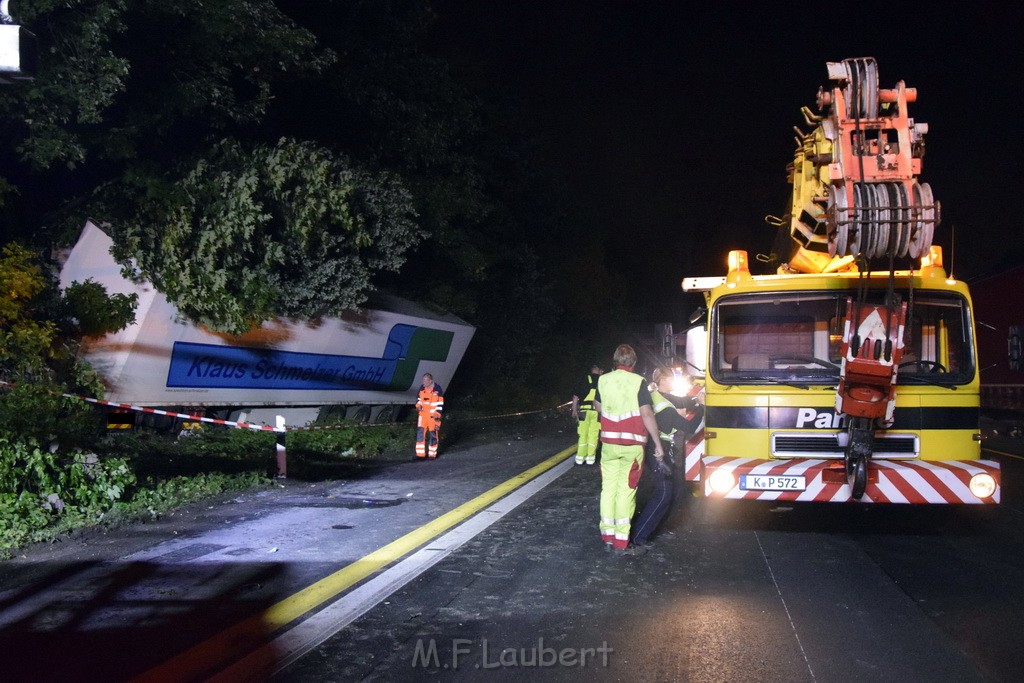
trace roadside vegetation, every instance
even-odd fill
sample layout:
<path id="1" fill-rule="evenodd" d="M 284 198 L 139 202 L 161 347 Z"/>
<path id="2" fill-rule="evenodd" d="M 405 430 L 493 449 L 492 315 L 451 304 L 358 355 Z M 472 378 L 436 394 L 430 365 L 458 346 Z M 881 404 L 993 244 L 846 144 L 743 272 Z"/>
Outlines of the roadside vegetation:
<path id="1" fill-rule="evenodd" d="M 98 525 L 111 526 L 154 519 L 178 507 L 216 495 L 274 485 L 276 437 L 275 433 L 214 427 L 177 436 L 147 429 L 95 437 L 99 424 L 78 434 L 81 439 L 94 441 L 92 450 L 42 448 L 35 439 L 0 437 L 0 557 L 9 557 L 14 549 L 32 542 L 53 541 L 76 529 Z M 336 477 L 354 464 L 373 464 L 383 460 L 406 459 L 410 451 L 410 425 L 351 425 L 328 430 L 290 432 L 287 437 L 289 477 L 302 479 Z M 99 412 L 87 408 L 94 422 Z"/>

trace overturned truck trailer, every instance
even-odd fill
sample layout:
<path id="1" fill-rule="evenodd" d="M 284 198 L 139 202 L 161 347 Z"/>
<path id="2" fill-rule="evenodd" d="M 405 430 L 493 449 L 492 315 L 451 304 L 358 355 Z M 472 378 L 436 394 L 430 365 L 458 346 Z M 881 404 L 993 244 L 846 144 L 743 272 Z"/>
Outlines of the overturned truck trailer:
<path id="1" fill-rule="evenodd" d="M 137 283 L 125 278 L 110 252 L 112 239 L 89 221 L 61 268 L 60 286 L 91 279 L 103 285 L 109 293 L 138 294 L 136 323 L 117 333 L 84 340 L 83 357 L 98 371 L 107 386 L 106 400 L 141 407 L 179 408 L 192 413 L 217 413 L 230 419 L 273 424 L 276 415 L 284 415 L 287 425 L 300 425 L 330 416 L 377 422 L 394 420 L 402 407 L 415 403 L 421 375 L 428 372 L 447 389 L 473 335 L 474 328 L 455 316 L 436 314 L 411 302 L 391 296 L 376 297 L 374 307 L 311 323 L 275 318 L 241 335 L 220 334 L 182 319 L 176 307 L 148 283 Z"/>

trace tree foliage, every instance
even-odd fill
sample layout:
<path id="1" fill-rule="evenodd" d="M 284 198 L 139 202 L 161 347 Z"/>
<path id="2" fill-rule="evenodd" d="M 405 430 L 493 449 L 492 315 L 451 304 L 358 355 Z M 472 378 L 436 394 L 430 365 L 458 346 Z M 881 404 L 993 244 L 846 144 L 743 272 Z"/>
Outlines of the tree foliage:
<path id="1" fill-rule="evenodd" d="M 313 92 L 325 84 L 316 80 L 337 56 L 268 0 L 226 0 L 215 3 L 176 4 L 150 0 L 128 3 L 112 0 L 40 1 L 23 13 L 23 22 L 36 30 L 46 48 L 39 79 L 15 93 L 9 112 L 21 105 L 27 125 L 17 149 L 32 171 L 15 177 L 17 187 L 37 196 L 56 184 L 38 182 L 45 176 L 69 181 L 62 186 L 79 190 L 71 196 L 47 197 L 38 204 L 49 207 L 47 214 L 24 216 L 26 222 L 41 221 L 45 233 L 70 239 L 88 217 L 103 223 L 116 241 L 116 255 L 124 265 L 151 280 L 186 317 L 215 329 L 236 332 L 278 315 L 310 318 L 356 307 L 363 302 L 377 274 L 397 271 L 422 234 L 415 224 L 414 201 L 397 173 L 378 163 L 356 163 L 330 135 L 306 140 L 274 138 L 274 127 L 266 123 L 268 109 L 307 112 L 301 90 L 286 90 L 292 81 Z M 359 71 L 359 65 L 347 63 L 345 72 Z M 93 60 L 82 62 L 83 49 Z"/>
<path id="2" fill-rule="evenodd" d="M 165 159 L 169 152 L 207 144 L 212 134 L 232 124 L 256 122 L 264 113 L 272 97 L 273 84 L 294 70 L 320 70 L 333 61 L 333 53 L 317 49 L 312 33 L 295 25 L 269 0 L 221 0 L 217 2 L 179 3 L 150 0 L 25 0 L 17 4 L 17 20 L 36 34 L 41 47 L 39 74 L 34 81 L 8 88 L 0 108 L 6 120 L 21 124 L 14 133 L 21 159 L 38 171 L 59 164 L 76 171 L 84 162 L 118 161 L 129 165 Z M 97 177 L 112 177 L 126 169 L 118 164 L 89 170 Z"/>
<path id="3" fill-rule="evenodd" d="M 278 314 L 312 319 L 353 308 L 363 303 L 375 272 L 399 270 L 407 250 L 420 239 L 409 194 L 394 174 L 365 172 L 344 157 L 312 144 L 282 138 L 275 146 L 257 145 L 249 151 L 234 141 L 224 141 L 179 180 L 160 187 L 137 205 L 136 212 L 111 229 L 118 238 L 116 254 L 126 261 L 134 257 L 137 275 L 147 279 L 174 301 L 182 314 L 213 329 L 241 334 L 255 324 Z"/>
<path id="4" fill-rule="evenodd" d="M 6 88 L 0 107 L 4 121 L 13 124 L 8 132 L 21 159 L 37 172 L 62 162 L 70 170 L 85 161 L 89 153 L 88 133 L 104 121 L 104 114 L 114 101 L 115 95 L 124 89 L 129 70 L 128 61 L 110 51 L 110 44 L 124 28 L 123 17 L 126 6 L 124 0 L 30 0 L 16 4 L 17 20 L 34 32 L 41 41 L 40 76 L 33 81 Z"/>
<path id="5" fill-rule="evenodd" d="M 0 378 L 7 380 L 45 381 L 49 379 L 49 368 L 47 361 L 56 354 L 57 328 L 55 323 L 40 316 L 36 303 L 46 284 L 41 268 L 27 249 L 15 243 L 4 245 L 0 259 L 0 318 Z"/>
<path id="6" fill-rule="evenodd" d="M 72 332 L 74 337 L 89 336 L 97 336 L 110 332 L 118 331 L 135 322 L 135 311 L 138 301 L 138 295 L 134 293 L 108 295 L 104 286 L 90 278 L 83 282 L 73 282 L 64 290 L 59 312 L 59 318 L 64 324 L 66 333 Z"/>
<path id="7" fill-rule="evenodd" d="M 96 428 L 95 414 L 85 403 L 63 397 L 61 393 L 101 395 L 102 386 L 92 369 L 76 361 L 75 352 L 82 333 L 102 334 L 119 330 L 134 321 L 135 295 L 108 297 L 104 289 L 95 283 L 73 285 L 63 294 L 47 279 L 37 258 L 23 246 L 11 242 L 0 253 L 0 291 L 8 294 L 0 299 L 0 379 L 6 383 L 0 390 L 0 435 L 13 440 L 28 439 L 43 443 L 75 443 Z"/>
<path id="8" fill-rule="evenodd" d="M 18 243 L 9 243 L 0 250 L 0 291 L 6 294 L 0 297 L 0 380 L 58 386 L 76 377 L 78 372 L 74 358 L 74 344 L 82 335 L 101 334 L 120 330 L 133 322 L 137 295 L 107 295 L 104 288 L 96 282 L 73 283 L 62 293 L 57 290 L 54 282 L 45 277 L 44 271 L 36 256 Z"/>

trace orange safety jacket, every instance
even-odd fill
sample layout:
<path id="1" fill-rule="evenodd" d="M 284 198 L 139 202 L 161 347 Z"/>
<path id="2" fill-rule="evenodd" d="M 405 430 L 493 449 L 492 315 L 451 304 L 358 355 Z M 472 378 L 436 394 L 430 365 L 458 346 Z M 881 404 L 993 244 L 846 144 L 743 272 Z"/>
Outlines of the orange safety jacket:
<path id="1" fill-rule="evenodd" d="M 423 428 L 428 431 L 435 431 L 440 428 L 441 418 L 441 412 L 443 408 L 444 401 L 444 397 L 436 393 L 436 389 L 424 389 L 419 392 L 416 408 L 418 412 L 418 421 L 417 426 Z"/>

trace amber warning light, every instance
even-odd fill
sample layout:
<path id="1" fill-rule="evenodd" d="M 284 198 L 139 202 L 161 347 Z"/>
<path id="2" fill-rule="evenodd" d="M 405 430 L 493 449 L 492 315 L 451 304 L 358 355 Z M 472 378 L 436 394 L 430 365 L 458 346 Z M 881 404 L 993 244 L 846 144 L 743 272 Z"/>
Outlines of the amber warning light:
<path id="1" fill-rule="evenodd" d="M 743 250 L 731 250 L 728 255 L 728 267 L 727 282 L 734 285 L 737 281 L 750 277 L 748 262 L 747 252 Z"/>
<path id="2" fill-rule="evenodd" d="M 934 277 L 945 278 L 946 274 L 944 268 L 942 250 L 940 246 L 936 245 L 932 245 L 927 253 L 921 256 L 921 277 Z"/>

